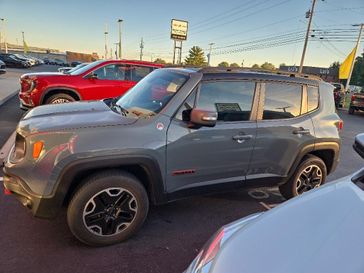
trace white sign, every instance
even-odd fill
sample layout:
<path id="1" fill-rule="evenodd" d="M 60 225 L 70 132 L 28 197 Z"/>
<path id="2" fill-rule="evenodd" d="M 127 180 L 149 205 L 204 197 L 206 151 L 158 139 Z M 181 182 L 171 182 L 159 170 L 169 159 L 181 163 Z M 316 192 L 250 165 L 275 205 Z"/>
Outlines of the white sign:
<path id="1" fill-rule="evenodd" d="M 179 40 L 183 41 L 187 40 L 188 22 L 186 21 L 174 19 L 172 19 L 171 22 L 171 39 L 175 40 Z"/>

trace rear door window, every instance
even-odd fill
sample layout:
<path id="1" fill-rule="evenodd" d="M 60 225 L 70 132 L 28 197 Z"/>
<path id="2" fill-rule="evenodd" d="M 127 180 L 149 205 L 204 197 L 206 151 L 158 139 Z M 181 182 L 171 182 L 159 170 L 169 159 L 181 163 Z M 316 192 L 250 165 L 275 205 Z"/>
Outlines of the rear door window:
<path id="1" fill-rule="evenodd" d="M 285 119 L 289 118 L 293 118 L 301 115 L 302 93 L 302 86 L 293 84 L 273 83 L 265 83 L 265 94 L 263 116 L 263 120 Z"/>

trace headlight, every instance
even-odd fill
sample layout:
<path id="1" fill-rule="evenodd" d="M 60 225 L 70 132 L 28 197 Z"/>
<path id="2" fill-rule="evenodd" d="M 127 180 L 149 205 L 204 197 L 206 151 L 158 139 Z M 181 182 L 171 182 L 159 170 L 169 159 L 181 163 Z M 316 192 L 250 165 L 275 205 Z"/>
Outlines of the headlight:
<path id="1" fill-rule="evenodd" d="M 256 213 L 233 222 L 223 227 L 216 233 L 211 238 L 204 246 L 196 258 L 192 263 L 185 273 L 208 273 L 212 265 L 213 261 L 220 250 L 223 244 L 236 232 L 242 228 L 250 222 L 261 215 L 263 213 Z"/>
<path id="2" fill-rule="evenodd" d="M 35 88 L 36 84 L 35 79 L 27 78 L 23 78 L 25 79 L 21 79 L 21 86 L 22 92 L 30 92 Z"/>

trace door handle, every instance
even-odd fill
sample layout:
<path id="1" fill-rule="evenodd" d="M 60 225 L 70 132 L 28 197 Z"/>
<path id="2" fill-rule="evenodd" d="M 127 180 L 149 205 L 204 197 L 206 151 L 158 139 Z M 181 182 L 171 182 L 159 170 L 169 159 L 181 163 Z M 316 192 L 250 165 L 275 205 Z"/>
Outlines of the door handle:
<path id="1" fill-rule="evenodd" d="M 242 143 L 246 140 L 248 140 L 252 138 L 254 136 L 250 135 L 238 135 L 234 136 L 231 138 L 239 143 Z"/>
<path id="2" fill-rule="evenodd" d="M 297 129 L 292 132 L 293 134 L 298 135 L 306 135 L 310 134 L 310 130 L 308 129 L 306 129 L 302 127 L 301 127 Z"/>

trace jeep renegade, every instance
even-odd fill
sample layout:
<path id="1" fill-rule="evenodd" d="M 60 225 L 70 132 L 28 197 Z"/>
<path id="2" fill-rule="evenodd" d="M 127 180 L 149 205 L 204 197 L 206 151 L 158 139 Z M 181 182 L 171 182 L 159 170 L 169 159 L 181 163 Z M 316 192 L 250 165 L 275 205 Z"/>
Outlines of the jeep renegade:
<path id="1" fill-rule="evenodd" d="M 324 184 L 327 174 L 333 172 L 338 162 L 340 146 L 339 130 L 343 124 L 336 113 L 333 95 L 333 86 L 315 77 L 277 72 L 260 72 L 252 70 L 233 70 L 221 68 L 166 68 L 156 70 L 142 80 L 122 97 L 114 100 L 94 101 L 40 106 L 29 111 L 21 120 L 16 130 L 16 141 L 4 165 L 4 184 L 7 192 L 11 193 L 30 209 L 35 216 L 49 218 L 55 217 L 63 205 L 67 207 L 67 219 L 71 232 L 85 244 L 100 246 L 121 242 L 136 232 L 142 225 L 147 215 L 150 204 L 161 204 L 192 195 L 224 191 L 246 186 L 278 186 L 283 196 L 289 199 Z"/>

